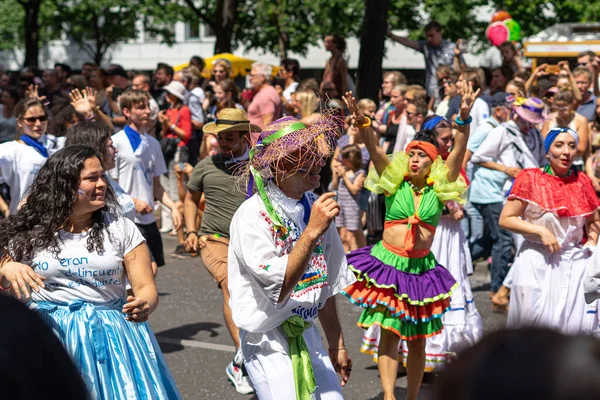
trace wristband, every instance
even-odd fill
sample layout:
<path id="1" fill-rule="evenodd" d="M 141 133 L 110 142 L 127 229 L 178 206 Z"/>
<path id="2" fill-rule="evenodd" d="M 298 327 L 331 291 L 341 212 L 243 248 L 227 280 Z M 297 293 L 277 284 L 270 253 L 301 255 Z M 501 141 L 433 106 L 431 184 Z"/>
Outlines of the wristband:
<path id="1" fill-rule="evenodd" d="M 189 231 L 191 232 L 187 232 L 185 236 L 186 241 L 187 239 L 188 238 L 190 234 L 196 234 L 194 235 L 198 236 L 197 232 L 193 231 Z"/>
<path id="2" fill-rule="evenodd" d="M 176 127 L 176 125 L 175 124 L 171 124 L 170 129 L 172 131 L 174 131 Z"/>
<path id="3" fill-rule="evenodd" d="M 457 115 L 454 121 L 458 126 L 464 126 L 468 125 L 472 122 L 472 118 L 470 115 L 469 118 L 465 121 L 461 120 L 458 115 Z"/>
<path id="4" fill-rule="evenodd" d="M 9 286 L 7 287 L 3 287 L 1 284 L 1 278 L 0 280 L 0 291 L 5 290 L 10 290 L 12 287 L 12 285 L 9 281 Z"/>
<path id="5" fill-rule="evenodd" d="M 371 125 L 371 120 L 370 118 L 365 116 L 366 122 L 362 124 L 356 124 L 356 127 L 360 129 L 370 127 Z"/>

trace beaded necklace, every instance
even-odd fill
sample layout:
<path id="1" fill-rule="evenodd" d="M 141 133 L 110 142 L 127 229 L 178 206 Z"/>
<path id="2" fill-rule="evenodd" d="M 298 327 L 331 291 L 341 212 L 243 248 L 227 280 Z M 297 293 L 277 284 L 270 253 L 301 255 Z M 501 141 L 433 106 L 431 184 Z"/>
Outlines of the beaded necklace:
<path id="1" fill-rule="evenodd" d="M 419 196 L 424 193 L 429 189 L 432 187 L 426 183 L 422 188 L 418 188 L 409 180 L 407 180 L 408 183 L 411 188 L 415 194 L 415 195 Z"/>

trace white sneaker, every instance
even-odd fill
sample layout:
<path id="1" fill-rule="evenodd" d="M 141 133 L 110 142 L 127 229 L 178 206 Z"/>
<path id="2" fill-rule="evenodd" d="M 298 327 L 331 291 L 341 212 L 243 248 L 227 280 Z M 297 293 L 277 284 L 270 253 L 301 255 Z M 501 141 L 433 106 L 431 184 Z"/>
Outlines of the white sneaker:
<path id="1" fill-rule="evenodd" d="M 226 373 L 229 379 L 233 384 L 237 392 L 241 394 L 250 394 L 254 393 L 254 389 L 248 376 L 243 373 L 242 367 L 237 365 L 232 361 L 226 368 Z"/>

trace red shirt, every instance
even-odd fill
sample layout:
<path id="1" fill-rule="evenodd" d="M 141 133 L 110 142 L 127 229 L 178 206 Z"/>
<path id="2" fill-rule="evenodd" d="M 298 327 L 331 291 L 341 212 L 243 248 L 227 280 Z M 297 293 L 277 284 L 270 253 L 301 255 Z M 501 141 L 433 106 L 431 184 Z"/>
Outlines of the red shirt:
<path id="1" fill-rule="evenodd" d="M 192 135 L 191 113 L 189 108 L 185 104 L 178 109 L 174 108 L 169 108 L 166 112 L 167 118 L 168 116 L 172 124 L 174 124 L 185 132 L 185 138 L 179 142 L 178 147 L 186 146 Z M 172 138 L 179 138 L 181 139 L 178 135 L 171 131 L 165 137 Z"/>

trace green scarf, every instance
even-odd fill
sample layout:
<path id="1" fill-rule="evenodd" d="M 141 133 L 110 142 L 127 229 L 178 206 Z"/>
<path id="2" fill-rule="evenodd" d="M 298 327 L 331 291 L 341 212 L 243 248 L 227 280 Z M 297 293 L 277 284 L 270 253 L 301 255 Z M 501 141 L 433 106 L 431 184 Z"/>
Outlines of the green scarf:
<path id="1" fill-rule="evenodd" d="M 283 221 L 274 208 L 265 190 L 265 183 L 260 172 L 255 169 L 254 167 L 250 166 L 250 170 L 255 182 L 259 196 L 260 196 L 271 219 L 274 225 L 281 228 L 284 226 Z M 300 122 L 296 122 L 282 129 L 263 139 L 252 148 L 249 153 L 249 160 L 251 166 L 253 159 L 259 151 L 275 141 L 289 134 L 306 128 L 306 125 Z"/>
<path id="2" fill-rule="evenodd" d="M 303 333 L 311 324 L 305 321 L 301 316 L 295 315 L 286 320 L 282 325 L 284 331 L 289 343 L 289 354 L 292 362 L 297 400 L 310 400 L 316 388 L 316 382 L 308 348 L 305 340 L 303 337 Z"/>

